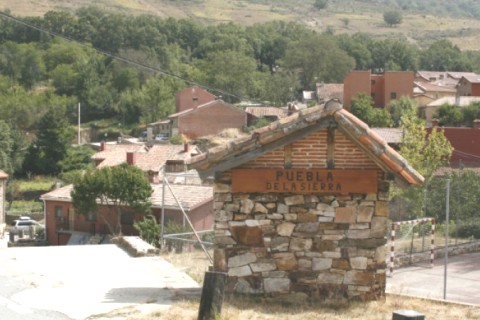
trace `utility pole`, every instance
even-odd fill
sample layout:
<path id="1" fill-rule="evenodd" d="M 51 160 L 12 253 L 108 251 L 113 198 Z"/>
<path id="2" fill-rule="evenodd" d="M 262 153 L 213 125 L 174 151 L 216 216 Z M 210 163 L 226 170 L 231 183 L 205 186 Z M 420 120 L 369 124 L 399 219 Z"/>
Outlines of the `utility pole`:
<path id="1" fill-rule="evenodd" d="M 78 106 L 78 122 L 77 139 L 77 144 L 80 145 L 81 143 L 81 105 L 79 101 Z"/>
<path id="2" fill-rule="evenodd" d="M 445 238 L 445 255 L 444 276 L 444 300 L 446 300 L 447 286 L 447 277 L 448 257 L 448 253 L 449 231 L 449 214 L 450 208 L 449 208 L 450 186 L 450 179 L 446 179 L 446 217 Z"/>

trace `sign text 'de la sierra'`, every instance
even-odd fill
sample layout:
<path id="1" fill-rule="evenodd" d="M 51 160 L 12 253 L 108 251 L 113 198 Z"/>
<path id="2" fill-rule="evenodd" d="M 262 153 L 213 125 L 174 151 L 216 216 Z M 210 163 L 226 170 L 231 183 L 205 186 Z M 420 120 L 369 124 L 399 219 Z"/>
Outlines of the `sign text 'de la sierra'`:
<path id="1" fill-rule="evenodd" d="M 232 192 L 239 192 L 280 193 L 322 193 L 337 194 L 360 193 L 376 193 L 378 173 L 376 170 L 337 170 L 315 169 L 234 169 L 232 172 Z"/>

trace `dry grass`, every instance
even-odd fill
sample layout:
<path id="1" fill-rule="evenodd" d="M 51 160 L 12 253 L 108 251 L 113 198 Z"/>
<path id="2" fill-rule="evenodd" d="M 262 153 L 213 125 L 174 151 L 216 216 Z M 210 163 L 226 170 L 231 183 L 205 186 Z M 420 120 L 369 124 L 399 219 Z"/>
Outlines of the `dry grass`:
<path id="1" fill-rule="evenodd" d="M 170 253 L 166 253 L 162 254 L 162 257 L 180 270 L 186 273 L 193 279 L 200 284 L 202 284 L 204 275 L 210 265 L 210 261 L 202 250 L 193 250 L 193 251 L 181 253 L 182 254 Z M 210 256 L 214 257 L 213 256 L 213 250 L 209 250 Z"/>
<path id="2" fill-rule="evenodd" d="M 445 320 L 459 320 L 480 319 L 480 307 L 476 307 L 458 304 L 445 303 L 438 301 L 393 295 L 388 295 L 382 301 L 360 302 L 350 302 L 346 301 L 317 303 L 307 303 L 300 298 L 294 297 L 287 301 L 277 302 L 261 297 L 241 298 L 226 297 L 221 314 L 216 320 L 328 320 L 375 320 L 392 319 L 392 313 L 396 310 L 415 310 L 425 315 L 426 319 Z M 131 308 L 120 309 L 108 314 L 92 318 L 99 320 L 115 319 L 132 320 L 151 320 L 155 319 L 170 320 L 197 320 L 200 295 L 183 294 L 179 292 L 176 296 L 176 302 L 168 308 L 155 309 L 155 305 L 147 304 Z M 172 264 L 185 271 L 198 281 L 202 281 L 204 273 L 210 264 L 204 253 L 199 250 L 179 254 L 169 253 L 161 255 Z"/>
<path id="3" fill-rule="evenodd" d="M 464 319 L 480 319 L 480 308 L 473 307 L 398 296 L 388 295 L 385 300 L 364 303 L 360 302 L 347 302 L 320 304 L 294 303 L 296 304 L 275 303 L 261 298 L 253 299 L 228 299 L 224 302 L 222 313 L 218 320 L 238 320 L 242 319 L 259 320 L 342 320 L 366 319 L 370 320 L 391 319 L 394 310 L 415 310 L 425 315 L 427 319 L 445 320 Z M 198 300 L 191 300 L 177 303 L 167 310 L 153 313 L 141 319 L 146 320 L 156 319 L 177 320 L 196 319 L 198 314 Z"/>

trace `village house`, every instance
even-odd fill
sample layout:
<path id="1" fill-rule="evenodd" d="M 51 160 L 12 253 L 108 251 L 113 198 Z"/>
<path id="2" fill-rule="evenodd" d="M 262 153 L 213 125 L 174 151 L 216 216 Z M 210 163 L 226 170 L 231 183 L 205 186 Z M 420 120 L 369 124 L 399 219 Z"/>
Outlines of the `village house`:
<path id="1" fill-rule="evenodd" d="M 191 109 L 212 101 L 216 100 L 218 98 L 206 90 L 202 88 L 197 86 L 192 86 L 194 87 L 190 87 L 180 90 L 176 95 L 176 109 L 175 113 L 177 113 Z"/>
<path id="2" fill-rule="evenodd" d="M 173 114 L 169 116 L 171 127 L 171 136 L 178 135 L 183 135 L 190 139 L 195 139 L 201 137 L 218 134 L 223 130 L 231 128 L 236 129 L 240 131 L 244 131 L 247 121 L 247 116 L 245 111 L 221 100 L 214 100 L 180 112 Z"/>
<path id="3" fill-rule="evenodd" d="M 360 71 L 356 70 L 351 72 L 344 78 L 343 104 L 348 111 L 351 106 L 352 99 L 356 99 L 360 94 L 364 94 L 373 98 L 375 108 L 383 108 L 389 104 L 391 100 L 399 99 L 403 96 L 413 98 L 413 91 L 414 73 L 407 71 L 386 71 L 380 74 L 375 74 L 370 71 Z"/>
<path id="4" fill-rule="evenodd" d="M 95 153 L 91 158 L 94 162 L 96 168 L 111 167 L 126 163 L 133 165 L 141 169 L 150 183 L 161 183 L 164 170 L 168 172 L 173 170 L 167 167 L 167 163 L 173 164 L 175 161 L 176 165 L 173 171 L 178 172 L 185 172 L 185 170 L 179 170 L 179 166 L 184 167 L 182 164 L 190 157 L 199 153 L 197 147 L 188 143 L 180 145 L 169 144 L 137 145 L 109 144 L 102 142 L 100 148 L 99 152 Z M 168 179 L 172 183 L 200 184 L 198 178 L 192 177 L 193 172 L 187 177 L 179 177 Z"/>
<path id="5" fill-rule="evenodd" d="M 458 96 L 473 96 L 480 97 L 480 75 L 475 74 L 473 75 L 466 75 L 461 78 L 458 83 L 456 87 Z"/>
<path id="6" fill-rule="evenodd" d="M 294 295 L 313 301 L 337 299 L 371 300 L 384 297 L 386 282 L 386 242 L 390 181 L 393 180 L 401 186 L 421 185 L 424 179 L 392 148 L 377 134 L 364 123 L 346 110 L 335 100 L 324 105 L 305 109 L 270 125 L 253 131 L 248 135 L 216 147 L 188 160 L 188 167 L 197 170 L 203 178 L 214 177 L 215 236 L 214 271 L 228 273 L 226 289 L 230 293 L 279 297 Z"/>
<path id="7" fill-rule="evenodd" d="M 419 107 L 419 113 L 426 121 L 427 126 L 429 127 L 431 126 L 437 112 L 442 106 L 447 105 L 455 106 L 461 108 L 469 106 L 473 103 L 480 103 L 480 96 L 449 96 L 437 99 L 425 105 Z"/>
<path id="8" fill-rule="evenodd" d="M 68 185 L 42 195 L 39 199 L 44 202 L 44 210 L 47 242 L 52 245 L 65 245 L 77 241 L 72 244 L 83 244 L 93 235 L 105 236 L 111 234 L 108 224 L 115 226 L 117 222 L 117 216 L 112 212 L 109 206 L 101 205 L 98 210 L 87 215 L 83 215 L 76 213 L 72 203 L 71 194 L 74 185 Z M 213 224 L 213 196 L 212 187 L 205 186 L 179 185 L 170 184 L 172 191 L 167 187 L 165 187 L 165 197 L 163 192 L 164 188 L 163 184 L 152 184 L 153 193 L 150 199 L 152 204 L 151 211 L 157 222 L 161 221 L 162 207 L 165 213 L 165 224 L 172 220 L 181 225 L 186 225 L 181 208 L 174 198 L 176 197 L 197 231 L 210 230 Z M 122 208 L 122 218 L 121 222 L 123 235 L 139 235 L 133 225 L 134 221 L 141 221 L 145 216 L 128 208 Z"/>

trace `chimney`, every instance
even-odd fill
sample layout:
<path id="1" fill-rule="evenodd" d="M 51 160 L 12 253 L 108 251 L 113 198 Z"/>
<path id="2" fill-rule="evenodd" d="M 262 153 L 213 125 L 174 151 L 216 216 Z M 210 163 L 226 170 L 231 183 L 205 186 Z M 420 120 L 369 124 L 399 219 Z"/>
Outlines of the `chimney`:
<path id="1" fill-rule="evenodd" d="M 480 119 L 475 119 L 473 122 L 473 128 L 476 129 L 480 129 Z"/>
<path id="2" fill-rule="evenodd" d="M 100 151 L 106 151 L 107 149 L 107 145 L 105 141 L 101 141 L 100 146 Z"/>
<path id="3" fill-rule="evenodd" d="M 198 97 L 194 97 L 192 98 L 193 104 L 193 108 L 196 108 L 198 105 Z"/>
<path id="4" fill-rule="evenodd" d="M 127 152 L 127 164 L 130 165 L 135 165 L 136 161 L 136 154 L 133 152 Z"/>
<path id="5" fill-rule="evenodd" d="M 188 143 L 184 143 L 184 151 L 185 153 L 189 152 L 189 144 Z"/>
<path id="6" fill-rule="evenodd" d="M 432 119 L 431 124 L 432 122 L 432 127 L 438 127 L 439 125 L 439 120 L 437 119 Z"/>

